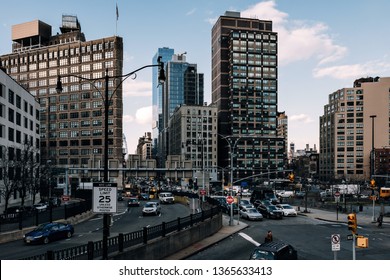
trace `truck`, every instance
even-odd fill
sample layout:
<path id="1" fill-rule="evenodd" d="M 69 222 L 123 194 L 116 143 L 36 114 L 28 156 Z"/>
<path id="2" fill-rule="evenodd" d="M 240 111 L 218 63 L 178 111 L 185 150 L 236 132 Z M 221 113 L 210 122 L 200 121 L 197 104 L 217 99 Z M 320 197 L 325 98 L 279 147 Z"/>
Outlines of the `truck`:
<path id="1" fill-rule="evenodd" d="M 256 200 L 269 200 L 274 204 L 278 203 L 279 201 L 275 194 L 274 190 L 270 188 L 264 187 L 256 187 L 252 192 L 251 196 L 250 201 L 253 205 Z"/>

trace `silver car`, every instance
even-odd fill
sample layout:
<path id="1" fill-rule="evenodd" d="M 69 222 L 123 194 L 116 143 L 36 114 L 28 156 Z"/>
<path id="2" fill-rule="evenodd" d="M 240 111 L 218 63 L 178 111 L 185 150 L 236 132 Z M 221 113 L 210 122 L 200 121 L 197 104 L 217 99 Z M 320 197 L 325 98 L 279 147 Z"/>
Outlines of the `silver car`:
<path id="1" fill-rule="evenodd" d="M 263 220 L 263 217 L 261 213 L 260 213 L 253 207 L 245 208 L 247 207 L 242 207 L 240 210 L 240 216 L 245 219 L 250 220 Z"/>
<path id="2" fill-rule="evenodd" d="M 142 212 L 143 216 L 148 215 L 157 215 L 161 214 L 161 207 L 159 203 L 157 202 L 147 202 L 144 206 L 142 210 Z"/>

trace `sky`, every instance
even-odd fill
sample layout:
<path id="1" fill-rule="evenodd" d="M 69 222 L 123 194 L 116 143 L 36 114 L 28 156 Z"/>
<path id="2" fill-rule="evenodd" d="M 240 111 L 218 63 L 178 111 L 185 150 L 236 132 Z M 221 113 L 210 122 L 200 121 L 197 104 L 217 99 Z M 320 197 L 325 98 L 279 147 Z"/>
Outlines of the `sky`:
<path id="1" fill-rule="evenodd" d="M 124 47 L 124 74 L 150 64 L 159 47 L 169 47 L 174 49 L 177 54 L 187 52 L 187 62 L 198 64 L 198 72 L 205 74 L 205 102 L 211 103 L 211 29 L 216 20 L 227 11 L 239 11 L 242 17 L 256 18 L 273 21 L 273 31 L 278 32 L 278 111 L 284 111 L 288 116 L 288 143 L 294 142 L 296 149 L 303 149 L 307 146 L 319 148 L 319 118 L 323 113 L 324 106 L 328 101 L 328 95 L 339 89 L 352 87 L 354 80 L 363 77 L 390 77 L 390 35 L 388 37 L 390 1 L 384 0 L 329 0 L 325 1 L 289 0 L 168 0 L 164 1 L 156 0 L 143 1 L 127 0 L 35 0 L 19 0 L 7 1 L 1 0 L 2 13 L 0 19 L 0 55 L 11 53 L 11 26 L 38 19 L 52 26 L 53 34 L 58 33 L 63 15 L 76 15 L 87 40 L 91 40 L 117 35 L 123 37 Z M 137 73 L 136 79 L 127 79 L 124 85 L 124 128 L 129 153 L 134 153 L 139 137 L 152 130 L 152 69 L 148 68 Z M 116 12 L 118 6 L 118 19 Z"/>

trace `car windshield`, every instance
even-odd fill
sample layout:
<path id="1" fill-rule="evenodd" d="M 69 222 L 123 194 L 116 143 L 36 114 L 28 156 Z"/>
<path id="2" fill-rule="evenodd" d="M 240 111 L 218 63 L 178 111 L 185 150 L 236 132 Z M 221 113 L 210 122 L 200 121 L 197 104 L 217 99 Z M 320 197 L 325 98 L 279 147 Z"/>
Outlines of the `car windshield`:
<path id="1" fill-rule="evenodd" d="M 261 250 L 255 250 L 251 256 L 251 259 L 258 260 L 271 260 L 275 259 L 274 254 L 271 252 L 269 252 Z"/>
<path id="2" fill-rule="evenodd" d="M 277 210 L 278 208 L 277 207 L 273 205 L 270 205 L 268 206 L 269 210 Z"/>
<path id="3" fill-rule="evenodd" d="M 146 203 L 144 207 L 148 208 L 152 208 L 155 207 L 155 204 L 151 203 L 147 203 L 147 205 Z"/>
<path id="4" fill-rule="evenodd" d="M 293 207 L 289 205 L 282 205 L 282 208 L 287 209 L 293 209 Z"/>
<path id="5" fill-rule="evenodd" d="M 258 213 L 258 211 L 257 210 L 253 208 L 249 208 L 248 211 L 250 213 Z"/>

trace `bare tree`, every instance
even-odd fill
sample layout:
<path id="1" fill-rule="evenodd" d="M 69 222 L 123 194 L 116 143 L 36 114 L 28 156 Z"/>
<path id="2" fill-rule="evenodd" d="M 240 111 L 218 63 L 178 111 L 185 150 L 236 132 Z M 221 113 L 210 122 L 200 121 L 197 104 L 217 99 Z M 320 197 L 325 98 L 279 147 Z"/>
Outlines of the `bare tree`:
<path id="1" fill-rule="evenodd" d="M 17 149 L 16 155 L 17 159 L 16 164 L 16 178 L 15 178 L 18 182 L 19 187 L 18 189 L 22 202 L 21 204 L 24 205 L 27 194 L 32 194 L 32 199 L 34 205 L 35 202 L 35 197 L 39 190 L 39 184 L 37 184 L 37 180 L 39 180 L 39 166 L 40 168 L 38 153 L 38 149 L 33 146 L 34 143 L 26 142 L 21 149 Z"/>
<path id="2" fill-rule="evenodd" d="M 12 147 L 4 148 L 6 147 L 1 147 L 2 150 L 0 158 L 0 163 L 1 173 L 3 185 L 3 190 L 1 191 L 1 195 L 4 199 L 5 203 L 5 211 L 7 211 L 10 198 L 12 197 L 13 193 L 18 190 L 18 182 L 15 178 L 15 169 L 16 165 L 15 156 L 15 149 Z"/>

